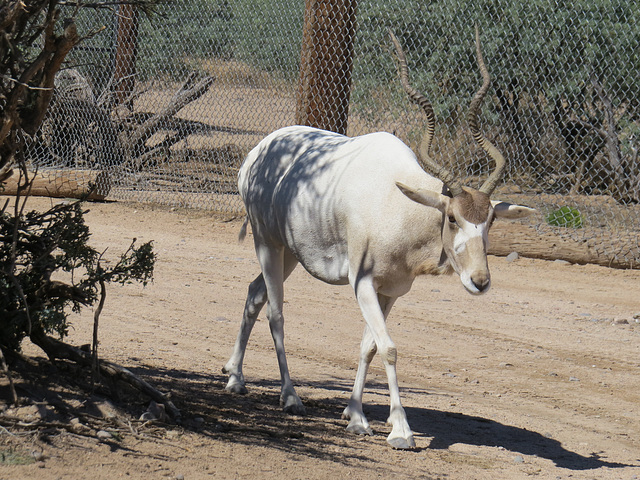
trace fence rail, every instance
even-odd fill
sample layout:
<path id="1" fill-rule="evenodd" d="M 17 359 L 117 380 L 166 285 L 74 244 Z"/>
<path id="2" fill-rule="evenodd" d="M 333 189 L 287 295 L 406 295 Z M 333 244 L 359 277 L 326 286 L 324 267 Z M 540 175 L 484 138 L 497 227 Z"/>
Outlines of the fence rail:
<path id="1" fill-rule="evenodd" d="M 474 59 L 473 27 L 479 24 L 486 61 L 495 81 L 483 111 L 481 128 L 506 154 L 510 162 L 505 181 L 496 192 L 501 198 L 535 206 L 540 212 L 526 223 L 541 233 L 552 233 L 588 245 L 604 258 L 631 266 L 640 264 L 640 168 L 638 156 L 640 128 L 640 4 L 610 0 L 540 1 L 521 0 L 428 2 L 421 0 L 368 0 L 352 1 L 303 0 L 185 0 L 166 3 L 151 19 L 127 10 L 77 18 L 80 30 L 104 25 L 108 28 L 73 51 L 57 82 L 57 91 L 48 117 L 29 149 L 30 161 L 41 169 L 108 170 L 113 184 L 110 197 L 240 213 L 243 208 L 236 191 L 236 174 L 245 154 L 266 134 L 284 125 L 313 121 L 315 108 L 348 116 L 347 135 L 356 135 L 382 130 L 393 132 L 414 148 L 419 142 L 424 124 L 423 113 L 406 99 L 398 80 L 387 29 L 393 28 L 407 52 L 412 80 L 433 102 L 438 123 L 433 153 L 467 183 L 475 187 L 492 167 L 474 144 L 465 121 L 466 108 L 480 81 Z M 314 91 L 305 72 L 331 67 L 339 76 L 330 78 L 328 92 Z M 305 48 L 322 46 L 323 58 L 305 56 Z M 337 103 L 302 102 L 303 95 L 316 100 L 321 94 Z M 334 31 L 336 10 L 348 12 Z"/>

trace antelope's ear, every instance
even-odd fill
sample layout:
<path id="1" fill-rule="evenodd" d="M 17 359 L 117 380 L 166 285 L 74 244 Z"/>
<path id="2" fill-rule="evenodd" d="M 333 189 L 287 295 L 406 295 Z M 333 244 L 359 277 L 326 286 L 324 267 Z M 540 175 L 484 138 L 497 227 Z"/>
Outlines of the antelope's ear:
<path id="1" fill-rule="evenodd" d="M 435 208 L 445 213 L 449 203 L 449 197 L 433 191 L 419 188 L 415 189 L 400 182 L 396 182 L 397 186 L 403 194 L 413 201 L 423 205 Z"/>
<path id="2" fill-rule="evenodd" d="M 511 220 L 523 218 L 532 214 L 537 211 L 532 208 L 520 205 L 508 203 L 509 202 L 495 201 L 492 200 L 492 205 L 494 209 L 494 213 L 496 218 L 506 219 Z"/>

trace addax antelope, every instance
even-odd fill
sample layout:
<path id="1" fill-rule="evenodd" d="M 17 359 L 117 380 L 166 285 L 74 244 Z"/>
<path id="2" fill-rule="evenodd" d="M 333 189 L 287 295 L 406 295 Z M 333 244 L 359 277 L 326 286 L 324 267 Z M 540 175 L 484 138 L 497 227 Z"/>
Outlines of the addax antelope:
<path id="1" fill-rule="evenodd" d="M 361 434 L 372 434 L 362 408 L 362 399 L 368 367 L 376 352 L 380 353 L 386 370 L 390 394 L 390 414 L 387 420 L 393 428 L 386 441 L 395 448 L 411 448 L 416 445 L 400 399 L 396 370 L 397 350 L 387 330 L 386 319 L 396 299 L 409 291 L 417 275 L 457 272 L 465 288 L 472 294 L 482 294 L 490 288 L 490 274 L 487 262 L 488 232 L 494 218 L 520 218 L 531 213 L 533 209 L 489 199 L 505 171 L 505 158 L 480 132 L 477 119 L 481 104 L 490 86 L 490 79 L 483 60 L 476 31 L 476 50 L 483 83 L 469 106 L 469 124 L 476 141 L 495 161 L 496 167 L 479 190 L 464 186 L 446 169 L 429 156 L 435 121 L 431 103 L 409 84 L 406 59 L 397 39 L 391 34 L 398 58 L 401 81 L 409 97 L 423 109 L 426 115 L 426 128 L 418 156 L 430 173 L 422 169 L 414 152 L 393 134 L 381 132 L 350 138 L 339 134 L 303 126 L 285 127 L 270 134 L 249 153 L 240 170 L 238 185 L 253 232 L 256 253 L 262 272 L 250 285 L 240 329 L 233 352 L 223 371 L 229 375 L 227 391 L 246 393 L 242 364 L 248 340 L 260 309 L 267 303 L 267 317 L 275 345 L 281 376 L 281 402 L 286 412 L 301 415 L 305 410 L 290 379 L 284 345 L 283 284 L 299 262 L 313 276 L 329 284 L 351 285 L 365 321 L 359 364 L 351 397 L 342 416 L 350 421 L 346 430 Z"/>

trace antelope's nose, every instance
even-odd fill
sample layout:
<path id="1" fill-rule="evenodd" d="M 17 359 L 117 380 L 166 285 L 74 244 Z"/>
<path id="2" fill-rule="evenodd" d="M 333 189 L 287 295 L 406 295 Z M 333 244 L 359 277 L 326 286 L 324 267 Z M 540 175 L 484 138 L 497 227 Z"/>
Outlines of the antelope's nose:
<path id="1" fill-rule="evenodd" d="M 472 274 L 470 279 L 473 284 L 477 289 L 479 293 L 485 293 L 489 289 L 490 285 L 490 278 L 487 274 L 479 272 Z"/>

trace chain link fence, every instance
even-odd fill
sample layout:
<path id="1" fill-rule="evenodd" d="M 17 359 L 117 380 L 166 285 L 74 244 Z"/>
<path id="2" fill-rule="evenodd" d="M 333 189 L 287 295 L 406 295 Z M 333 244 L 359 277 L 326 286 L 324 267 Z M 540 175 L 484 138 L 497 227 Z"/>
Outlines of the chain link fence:
<path id="1" fill-rule="evenodd" d="M 29 159 L 41 169 L 58 169 L 71 172 L 108 171 L 112 184 L 109 198 L 209 209 L 239 215 L 243 208 L 236 191 L 236 174 L 245 154 L 272 130 L 299 122 L 301 113 L 348 114 L 348 136 L 383 130 L 392 132 L 416 148 L 424 129 L 424 114 L 408 100 L 399 82 L 388 30 L 393 29 L 407 53 L 412 83 L 432 100 L 438 121 L 432 154 L 468 184 L 477 187 L 493 166 L 474 143 L 466 124 L 467 105 L 481 82 L 475 59 L 473 25 L 479 24 L 485 60 L 494 82 L 482 112 L 481 128 L 510 161 L 505 180 L 493 196 L 536 207 L 540 214 L 527 221 L 541 232 L 551 232 L 589 245 L 607 258 L 636 266 L 640 261 L 640 168 L 638 160 L 640 122 L 640 3 L 614 0 L 518 0 L 425 2 L 421 0 L 362 0 L 338 22 L 339 39 L 323 23 L 332 14 L 309 6 L 328 2 L 307 0 L 308 11 L 319 17 L 320 27 L 311 33 L 305 20 L 305 3 L 301 0 L 186 0 L 164 4 L 151 18 L 122 5 L 118 11 L 104 10 L 76 19 L 80 31 L 105 28 L 73 51 L 57 82 L 57 89 L 48 118 L 29 149 Z M 338 60 L 337 70 L 346 76 L 325 81 L 325 91 L 307 96 L 335 99 L 335 104 L 300 100 L 309 80 L 300 66 L 311 60 L 301 55 L 303 40 L 323 47 L 324 61 Z M 351 58 L 331 54 L 335 45 L 354 50 Z M 344 1 L 345 9 L 356 3 Z"/>

